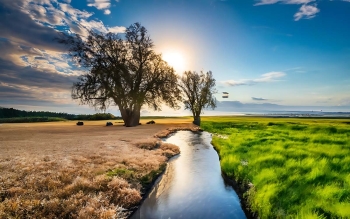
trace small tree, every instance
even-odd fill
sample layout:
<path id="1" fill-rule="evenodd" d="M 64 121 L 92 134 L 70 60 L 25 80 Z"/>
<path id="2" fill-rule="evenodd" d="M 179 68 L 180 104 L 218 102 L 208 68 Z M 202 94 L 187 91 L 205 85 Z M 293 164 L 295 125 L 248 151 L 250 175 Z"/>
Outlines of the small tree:
<path id="1" fill-rule="evenodd" d="M 79 81 L 74 83 L 72 91 L 72 98 L 80 100 L 82 104 L 88 104 L 103 111 L 111 104 L 118 106 L 126 126 L 135 126 L 139 124 L 141 107 L 146 104 L 155 110 L 160 110 L 160 104 L 165 103 L 172 108 L 179 108 L 177 102 L 182 99 L 180 96 L 181 90 L 176 86 L 178 78 L 173 68 L 171 67 L 162 59 L 160 54 L 156 54 L 153 50 L 153 43 L 147 33 L 146 28 L 136 23 L 126 29 L 124 40 L 118 35 L 111 33 L 106 34 L 91 32 L 86 41 L 77 35 L 58 40 L 70 46 L 70 55 L 82 66 L 88 69 L 88 73 L 79 77 Z"/>
<path id="2" fill-rule="evenodd" d="M 212 109 L 216 108 L 216 100 L 212 95 L 216 93 L 215 84 L 215 79 L 214 79 L 211 71 L 205 73 L 201 72 L 200 74 L 196 72 L 186 71 L 183 75 L 180 80 L 179 86 L 183 91 L 184 95 L 184 99 L 185 109 L 191 110 L 194 119 L 193 123 L 199 126 L 200 124 L 200 116 L 204 108 L 212 108 Z"/>

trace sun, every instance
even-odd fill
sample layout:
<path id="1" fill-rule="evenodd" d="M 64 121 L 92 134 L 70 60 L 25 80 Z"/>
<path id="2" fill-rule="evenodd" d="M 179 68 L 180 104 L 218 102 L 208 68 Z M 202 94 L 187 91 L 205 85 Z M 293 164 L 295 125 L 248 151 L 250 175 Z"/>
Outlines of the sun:
<path id="1" fill-rule="evenodd" d="M 174 68 L 176 72 L 181 74 L 185 69 L 185 62 L 184 58 L 182 54 L 177 52 L 167 52 L 162 55 L 163 59 L 164 60 L 172 67 Z"/>

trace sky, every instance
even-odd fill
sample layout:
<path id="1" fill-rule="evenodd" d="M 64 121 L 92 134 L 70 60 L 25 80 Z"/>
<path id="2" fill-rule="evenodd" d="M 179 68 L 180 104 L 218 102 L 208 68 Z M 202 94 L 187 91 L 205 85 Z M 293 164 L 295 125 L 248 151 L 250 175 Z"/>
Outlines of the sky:
<path id="1" fill-rule="evenodd" d="M 188 0 L 1 0 L 0 5 L 0 106 L 28 110 L 44 110 L 73 113 L 95 113 L 94 109 L 87 106 L 81 106 L 78 101 L 71 99 L 71 86 L 84 71 L 75 66 L 63 45 L 57 43 L 54 39 L 60 36 L 61 32 L 79 34 L 86 37 L 89 29 L 106 33 L 111 32 L 121 34 L 133 23 L 138 22 L 145 26 L 155 45 L 155 51 L 162 54 L 165 60 L 174 67 L 179 75 L 185 70 L 198 71 L 212 71 L 216 82 L 218 92 L 215 96 L 218 101 L 233 101 L 244 104 L 256 105 L 258 109 L 261 104 L 276 104 L 293 108 L 306 106 L 317 109 L 331 107 L 335 110 L 350 111 L 350 0 Z M 229 98 L 223 100 L 221 92 L 229 92 Z M 118 110 L 115 106 L 108 111 L 117 114 Z M 143 113 L 151 113 L 147 109 L 143 109 Z M 164 107 L 164 111 L 173 112 Z"/>

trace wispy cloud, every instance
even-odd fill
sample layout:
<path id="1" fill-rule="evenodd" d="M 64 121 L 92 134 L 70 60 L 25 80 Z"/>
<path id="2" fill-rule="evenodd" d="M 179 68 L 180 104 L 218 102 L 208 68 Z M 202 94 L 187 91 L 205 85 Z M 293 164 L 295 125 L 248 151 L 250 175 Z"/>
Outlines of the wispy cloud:
<path id="1" fill-rule="evenodd" d="M 317 4 L 310 5 L 309 3 L 317 1 L 315 0 L 258 0 L 258 2 L 254 4 L 254 6 L 267 5 L 279 3 L 284 4 L 302 4 L 302 5 L 299 10 L 294 16 L 294 20 L 297 21 L 301 19 L 310 19 L 314 17 L 320 11 L 317 7 Z M 350 3 L 350 0 L 342 0 L 345 1 L 349 1 Z"/>
<path id="2" fill-rule="evenodd" d="M 280 1 L 281 0 L 258 0 L 260 1 L 255 4 L 254 5 L 254 6 L 265 5 L 270 4 L 274 4 Z"/>
<path id="3" fill-rule="evenodd" d="M 286 4 L 307 4 L 316 0 L 260 0 L 255 4 L 254 4 L 255 6 L 264 5 L 279 3 Z"/>
<path id="4" fill-rule="evenodd" d="M 254 79 L 247 79 L 235 80 L 231 80 L 223 81 L 222 83 L 229 86 L 235 86 L 250 85 L 254 85 L 258 83 L 265 83 L 281 81 L 279 79 L 287 75 L 283 72 L 270 72 L 262 75 L 261 76 L 261 77 Z"/>
<path id="5" fill-rule="evenodd" d="M 269 99 L 255 97 L 250 97 L 253 99 L 251 100 L 260 101 L 266 101 Z"/>
<path id="6" fill-rule="evenodd" d="M 294 15 L 294 20 L 297 21 L 303 18 L 306 19 L 310 19 L 314 17 L 320 10 L 318 9 L 316 4 L 314 5 L 302 5 L 298 12 Z"/>

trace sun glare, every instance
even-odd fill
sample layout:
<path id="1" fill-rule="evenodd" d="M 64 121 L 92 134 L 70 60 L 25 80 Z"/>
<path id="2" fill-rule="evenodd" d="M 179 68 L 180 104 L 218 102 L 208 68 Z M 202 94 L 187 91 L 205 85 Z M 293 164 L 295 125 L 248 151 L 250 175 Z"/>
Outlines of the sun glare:
<path id="1" fill-rule="evenodd" d="M 185 61 L 183 57 L 180 53 L 174 52 L 168 52 L 163 54 L 163 58 L 168 64 L 174 68 L 176 72 L 181 74 L 184 70 L 185 72 Z"/>

